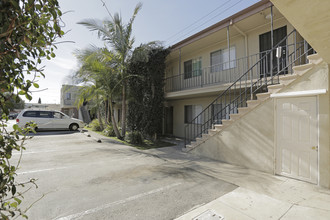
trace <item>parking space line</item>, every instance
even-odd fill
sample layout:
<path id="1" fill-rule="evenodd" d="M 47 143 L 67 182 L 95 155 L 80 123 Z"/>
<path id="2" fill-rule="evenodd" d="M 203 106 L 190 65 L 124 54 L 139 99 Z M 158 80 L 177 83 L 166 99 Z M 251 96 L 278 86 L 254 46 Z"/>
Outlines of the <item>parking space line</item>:
<path id="1" fill-rule="evenodd" d="M 57 167 L 59 168 L 55 168 L 43 169 L 30 171 L 22 172 L 17 173 L 17 175 L 27 174 L 32 173 L 42 172 L 55 170 L 66 169 L 70 167 Z"/>
<path id="2" fill-rule="evenodd" d="M 159 192 L 164 191 L 182 184 L 182 183 L 178 182 L 180 183 L 175 183 L 167 186 L 156 189 L 143 193 L 132 196 L 125 199 L 102 205 L 98 207 L 91 209 L 78 213 L 70 215 L 69 216 L 56 218 L 55 220 L 69 220 L 78 219 L 86 215 L 87 215 L 106 209 L 116 205 L 123 204 L 127 202 L 135 200 L 149 195 L 154 194 Z"/>
<path id="3" fill-rule="evenodd" d="M 44 153 L 55 152 L 58 150 L 49 150 L 45 151 L 35 151 L 25 152 L 24 150 L 23 155 L 23 156 L 27 154 Z M 21 155 L 21 153 L 13 153 L 12 155 L 14 156 L 19 155 Z"/>

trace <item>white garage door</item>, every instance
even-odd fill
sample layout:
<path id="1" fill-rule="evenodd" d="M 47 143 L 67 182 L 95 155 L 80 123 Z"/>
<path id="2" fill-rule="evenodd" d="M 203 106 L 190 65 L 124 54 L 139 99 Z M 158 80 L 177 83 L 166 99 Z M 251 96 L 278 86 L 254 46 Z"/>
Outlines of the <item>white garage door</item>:
<path id="1" fill-rule="evenodd" d="M 278 174 L 306 181 L 314 183 L 318 183 L 318 130 L 316 97 L 300 97 L 298 98 L 283 98 L 277 99 L 277 145 L 276 170 Z"/>

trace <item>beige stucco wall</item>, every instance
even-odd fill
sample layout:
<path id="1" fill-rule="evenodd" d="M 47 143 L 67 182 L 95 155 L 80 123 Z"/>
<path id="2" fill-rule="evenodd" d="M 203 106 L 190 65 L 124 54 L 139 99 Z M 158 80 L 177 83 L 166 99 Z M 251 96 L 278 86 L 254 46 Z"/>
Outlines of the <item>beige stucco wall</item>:
<path id="1" fill-rule="evenodd" d="M 257 108 L 246 115 L 246 116 L 235 122 L 222 132 L 212 137 L 199 147 L 196 148 L 191 151 L 194 154 L 201 155 L 224 162 L 270 173 L 274 173 L 274 115 L 273 100 L 269 100 L 257 107 Z"/>
<path id="2" fill-rule="evenodd" d="M 178 100 L 168 101 L 166 105 L 167 107 L 173 106 L 173 135 L 177 137 L 184 137 L 184 129 L 186 125 L 184 122 L 184 106 L 187 105 L 201 105 L 204 110 L 205 108 L 217 97 L 213 96 L 212 97 L 198 98 L 193 98 L 181 100 Z"/>
<path id="3" fill-rule="evenodd" d="M 274 121 L 276 116 L 274 114 L 274 98 L 268 100 L 219 133 L 209 139 L 204 143 L 191 151 L 193 154 L 202 155 L 217 160 L 232 164 L 240 165 L 249 168 L 271 173 L 275 173 L 274 153 L 276 148 L 275 143 L 276 132 Z M 330 112 L 330 101 L 329 90 L 330 86 L 329 77 L 329 68 L 325 62 L 318 65 L 302 76 L 289 86 L 279 93 L 326 89 L 327 93 L 318 96 L 319 126 L 319 185 L 330 189 L 330 120 L 329 116 Z"/>
<path id="4" fill-rule="evenodd" d="M 330 188 L 330 139 L 329 141 L 330 133 L 330 118 L 329 120 L 330 109 L 329 82 L 329 67 L 327 63 L 323 62 L 304 75 L 299 79 L 295 81 L 293 85 L 281 91 L 281 93 L 288 92 L 293 92 L 311 90 L 326 89 L 327 93 L 318 96 L 319 125 L 319 184 L 324 187 Z"/>

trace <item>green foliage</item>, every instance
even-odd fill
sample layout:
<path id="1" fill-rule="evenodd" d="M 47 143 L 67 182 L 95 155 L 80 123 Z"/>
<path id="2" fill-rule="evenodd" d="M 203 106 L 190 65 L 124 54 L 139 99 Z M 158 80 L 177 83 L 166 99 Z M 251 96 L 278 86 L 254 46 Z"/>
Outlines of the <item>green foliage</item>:
<path id="1" fill-rule="evenodd" d="M 141 132 L 137 131 L 131 131 L 133 132 L 129 132 L 126 138 L 126 141 L 132 144 L 136 144 L 140 145 L 144 143 L 144 140 L 142 135 Z"/>
<path id="2" fill-rule="evenodd" d="M 16 104 L 22 102 L 18 95 L 23 95 L 29 100 L 33 99 L 29 91 L 31 87 L 39 88 L 39 86 L 36 82 L 36 78 L 44 75 L 40 66 L 42 59 L 50 59 L 55 57 L 54 50 L 56 48 L 53 43 L 55 39 L 63 34 L 59 25 L 59 21 L 61 14 L 57 0 L 0 0 L 0 112 L 2 112 L 0 116 L 0 209 L 1 219 L 7 219 L 18 216 L 28 217 L 24 214 L 26 210 L 19 209 L 23 197 L 22 188 L 27 183 L 17 183 L 15 179 L 20 160 L 17 165 L 10 164 L 13 151 L 22 151 L 25 149 L 23 145 L 26 138 L 26 133 L 33 130 L 33 126 L 22 129 L 15 125 L 12 132 L 7 131 L 7 124 L 9 112 L 13 107 L 13 99 Z M 32 75 L 31 80 L 25 80 L 25 75 Z M 34 183 L 34 179 L 27 182 L 28 183 Z M 4 94 L 10 94 L 8 97 Z"/>
<path id="3" fill-rule="evenodd" d="M 128 127 L 133 131 L 139 131 L 146 136 L 150 138 L 162 133 L 162 120 L 163 110 L 164 94 L 163 90 L 164 84 L 165 60 L 170 50 L 159 48 L 157 49 L 152 49 L 149 54 L 148 59 L 144 61 L 138 61 L 131 62 L 128 70 L 129 74 L 137 76 L 138 77 L 131 77 L 129 81 L 130 97 L 128 111 Z"/>
<path id="4" fill-rule="evenodd" d="M 116 65 L 112 67 L 115 71 L 120 77 L 119 85 L 122 89 L 121 97 L 122 103 L 122 124 L 121 135 L 120 135 L 116 125 L 116 122 L 112 119 L 113 123 L 117 137 L 121 139 L 125 137 L 126 133 L 126 102 L 127 78 L 130 76 L 127 74 L 127 70 L 131 56 L 134 42 L 134 38 L 132 35 L 132 27 L 135 19 L 138 13 L 142 9 L 142 4 L 138 3 L 135 8 L 133 14 L 128 23 L 124 23 L 120 14 L 116 13 L 113 16 L 110 14 L 111 19 L 100 22 L 90 19 L 77 23 L 86 26 L 89 30 L 98 32 L 98 36 L 112 49 L 111 54 L 113 54 L 112 59 Z M 110 97 L 110 104 L 113 100 Z M 115 87 L 118 88 L 117 84 Z M 109 108 L 113 109 L 112 107 Z"/>
<path id="5" fill-rule="evenodd" d="M 101 127 L 98 119 L 94 119 L 94 120 L 90 122 L 89 127 L 94 131 L 102 131 L 102 127 Z"/>
<path id="6" fill-rule="evenodd" d="M 11 111 L 15 109 L 24 109 L 25 104 L 24 100 L 21 99 L 18 95 L 9 93 L 10 92 L 6 92 L 2 94 L 5 98 L 4 100 L 5 104 L 9 109 Z"/>
<path id="7" fill-rule="evenodd" d="M 115 133 L 113 126 L 114 125 L 107 125 L 103 131 L 103 134 L 106 136 L 111 137 L 115 137 L 116 136 Z"/>

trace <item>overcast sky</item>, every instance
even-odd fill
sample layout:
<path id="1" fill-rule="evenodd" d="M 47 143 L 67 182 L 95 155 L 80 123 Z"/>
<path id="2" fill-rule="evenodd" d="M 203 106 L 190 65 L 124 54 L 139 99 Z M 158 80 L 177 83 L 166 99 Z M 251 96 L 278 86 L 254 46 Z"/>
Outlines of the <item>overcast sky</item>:
<path id="1" fill-rule="evenodd" d="M 164 46 L 170 46 L 227 17 L 259 1 L 257 0 L 144 0 L 140 1 L 136 0 L 103 0 L 111 13 L 119 12 L 126 23 L 130 18 L 137 3 L 142 1 L 143 5 L 142 10 L 139 12 L 133 25 L 133 34 L 136 40 L 135 46 L 151 41 L 159 41 L 163 42 Z M 39 83 L 41 92 L 33 92 L 33 99 L 31 102 L 37 102 L 40 96 L 42 103 L 60 103 L 60 89 L 62 84 L 67 83 L 66 77 L 77 69 L 77 63 L 72 51 L 79 49 L 83 49 L 92 45 L 102 47 L 104 43 L 97 38 L 96 32 L 91 32 L 85 27 L 76 23 L 85 19 L 96 19 L 103 20 L 110 17 L 101 0 L 59 0 L 62 12 L 64 12 L 62 18 L 64 25 L 63 29 L 67 34 L 57 41 L 72 41 L 75 43 L 59 43 L 55 58 L 42 64 L 46 65 L 44 72 L 47 77 L 39 79 Z"/>

